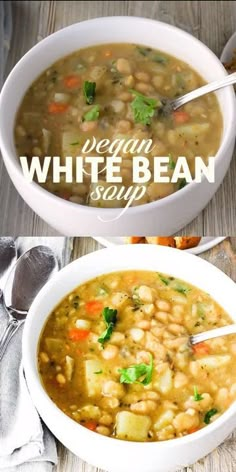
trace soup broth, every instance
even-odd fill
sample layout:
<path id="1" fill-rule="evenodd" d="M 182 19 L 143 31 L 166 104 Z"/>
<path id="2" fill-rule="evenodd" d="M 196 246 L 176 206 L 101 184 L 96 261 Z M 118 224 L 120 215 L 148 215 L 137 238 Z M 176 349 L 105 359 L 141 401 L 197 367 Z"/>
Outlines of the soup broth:
<path id="1" fill-rule="evenodd" d="M 141 271 L 126 271 L 107 274 L 86 282 L 67 295 L 51 313 L 44 327 L 39 341 L 38 366 L 43 385 L 49 396 L 64 413 L 77 422 L 93 431 L 114 438 L 137 441 L 159 441 L 171 439 L 193 433 L 214 421 L 229 407 L 236 397 L 236 336 L 232 335 L 215 339 L 189 347 L 188 335 L 233 323 L 227 313 L 205 292 L 181 280 L 157 272 Z"/>
<path id="2" fill-rule="evenodd" d="M 29 163 L 35 154 L 43 160 L 46 155 L 61 157 L 63 161 L 66 156 L 85 156 L 81 151 L 86 140 L 94 136 L 97 141 L 107 138 L 112 142 L 116 139 L 134 139 L 143 140 L 152 139 L 152 150 L 144 155 L 149 159 L 151 178 L 146 185 L 146 191 L 142 198 L 134 201 L 131 205 L 139 205 L 163 198 L 182 188 L 187 183 L 182 178 L 176 183 L 153 183 L 153 157 L 166 156 L 170 158 L 167 176 L 172 176 L 178 156 L 186 156 L 192 175 L 195 168 L 195 156 L 201 156 L 207 164 L 208 156 L 214 156 L 219 148 L 222 130 L 222 118 L 215 94 L 209 94 L 185 105 L 179 110 L 168 115 L 162 114 L 159 100 L 165 98 L 175 98 L 201 86 L 204 82 L 200 75 L 187 64 L 179 59 L 157 50 L 148 47 L 130 44 L 106 44 L 79 50 L 55 63 L 36 80 L 26 93 L 17 116 L 15 128 L 15 140 L 18 156 L 27 156 Z M 73 183 L 67 183 L 62 176 L 59 183 L 52 182 L 52 171 L 50 171 L 46 183 L 41 184 L 44 188 L 60 197 L 79 204 L 101 207 L 119 207 L 127 205 L 125 200 L 115 200 L 93 199 L 91 195 L 98 184 L 92 183 L 90 175 L 84 175 L 84 183 L 77 183 L 74 177 Z M 124 187 L 129 188 L 132 184 L 132 169 L 135 156 L 132 152 L 121 152 L 122 160 L 120 174 Z M 110 185 L 105 181 L 104 163 L 100 168 L 99 184 L 105 188 Z M 90 166 L 85 164 L 85 170 L 90 173 Z M 121 184 L 116 184 L 118 190 Z"/>

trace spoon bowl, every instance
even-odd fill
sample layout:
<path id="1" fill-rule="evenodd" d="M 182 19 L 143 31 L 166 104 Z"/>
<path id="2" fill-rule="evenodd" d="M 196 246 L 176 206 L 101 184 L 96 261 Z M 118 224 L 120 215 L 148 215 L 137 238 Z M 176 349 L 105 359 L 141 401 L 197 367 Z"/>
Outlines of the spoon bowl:
<path id="1" fill-rule="evenodd" d="M 8 323 L 4 332 L 0 340 L 0 361 L 11 338 L 24 321 L 27 315 L 29 309 L 35 297 L 48 280 L 58 271 L 58 262 L 52 250 L 46 246 L 39 245 L 32 248 L 23 254 L 18 260 L 12 269 L 8 277 L 3 293 L 3 300 L 4 306 L 8 314 Z"/>

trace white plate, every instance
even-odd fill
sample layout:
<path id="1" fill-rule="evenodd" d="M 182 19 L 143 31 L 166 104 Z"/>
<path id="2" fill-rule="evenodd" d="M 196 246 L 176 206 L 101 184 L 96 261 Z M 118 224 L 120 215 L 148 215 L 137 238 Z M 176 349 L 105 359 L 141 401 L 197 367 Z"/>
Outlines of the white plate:
<path id="1" fill-rule="evenodd" d="M 200 242 L 199 245 L 193 248 L 187 249 L 183 251 L 189 252 L 196 255 L 204 252 L 210 249 L 215 246 L 221 242 L 226 238 L 224 237 L 202 237 Z M 125 244 L 125 238 L 123 237 L 95 237 L 97 238 L 93 238 L 102 245 L 106 247 L 110 247 L 116 245 L 120 245 Z"/>
<path id="2" fill-rule="evenodd" d="M 220 57 L 220 59 L 223 63 L 226 62 L 230 61 L 232 59 L 233 53 L 236 48 L 236 31 L 230 38 L 226 44 L 224 48 Z"/>

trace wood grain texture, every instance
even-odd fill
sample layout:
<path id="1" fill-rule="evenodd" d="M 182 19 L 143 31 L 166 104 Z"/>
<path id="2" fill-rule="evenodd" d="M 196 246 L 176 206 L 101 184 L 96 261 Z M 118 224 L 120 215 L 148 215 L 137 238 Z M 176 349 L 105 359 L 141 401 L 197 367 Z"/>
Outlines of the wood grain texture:
<path id="1" fill-rule="evenodd" d="M 8 74 L 14 65 L 27 50 L 39 41 L 51 33 L 73 23 L 95 17 L 118 15 L 143 16 L 160 20 L 180 27 L 196 36 L 209 46 L 219 56 L 225 43 L 235 30 L 236 16 L 236 1 L 192 1 L 185 1 L 66 1 L 13 1 L 13 40 L 8 60 L 6 74 Z M 182 230 L 179 234 L 195 234 L 212 236 L 213 235 L 236 234 L 235 188 L 236 174 L 236 161 L 235 156 L 223 184 L 207 207 L 195 220 Z M 15 190 L 8 176 L 2 161 L 0 161 L 0 235 L 56 235 L 55 231 L 34 214 Z"/>
<path id="2" fill-rule="evenodd" d="M 179 472 L 236 472 L 236 432 L 226 440 L 226 441 L 210 454 L 192 466 L 183 469 Z M 217 246 L 199 256 L 210 262 L 219 268 L 236 282 L 236 237 L 232 238 L 228 238 Z M 69 451 L 65 447 L 58 443 L 58 464 L 55 468 L 54 472 L 104 472 L 84 462 Z M 73 248 L 71 254 L 71 261 L 103 247 L 94 240 L 90 238 L 70 238 L 69 248 L 73 244 Z M 68 239 L 67 246 L 68 248 Z"/>

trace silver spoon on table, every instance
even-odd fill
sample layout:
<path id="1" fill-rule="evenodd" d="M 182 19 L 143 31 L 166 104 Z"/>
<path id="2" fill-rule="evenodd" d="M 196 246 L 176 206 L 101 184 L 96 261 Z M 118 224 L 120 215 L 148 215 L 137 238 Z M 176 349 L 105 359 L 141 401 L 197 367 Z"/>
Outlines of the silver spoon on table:
<path id="1" fill-rule="evenodd" d="M 182 106 L 189 102 L 206 94 L 217 90 L 229 85 L 236 84 L 236 72 L 233 73 L 213 82 L 212 82 L 194 90 L 180 97 L 171 100 L 169 99 L 161 99 L 162 106 L 158 109 L 164 114 L 168 114 L 178 109 Z"/>
<path id="2" fill-rule="evenodd" d="M 12 265 L 15 264 L 17 256 L 16 251 L 15 243 L 13 238 L 11 237 L 0 237 L 0 287 L 1 285 L 0 292 L 0 298 L 2 295 L 2 288 L 5 284 L 5 281 L 9 272 L 9 270 L 11 270 Z"/>
<path id="3" fill-rule="evenodd" d="M 23 323 L 27 315 L 29 309 L 35 297 L 40 290 L 58 269 L 58 263 L 54 253 L 49 247 L 40 245 L 32 248 L 23 254 L 18 260 L 9 274 L 5 287 L 3 290 L 3 301 L 5 308 L 8 313 L 8 323 L 4 332 L 0 340 L 0 361 L 10 340 L 17 330 Z"/>

